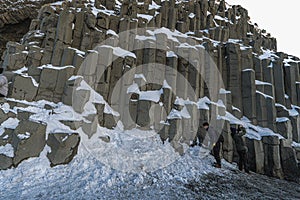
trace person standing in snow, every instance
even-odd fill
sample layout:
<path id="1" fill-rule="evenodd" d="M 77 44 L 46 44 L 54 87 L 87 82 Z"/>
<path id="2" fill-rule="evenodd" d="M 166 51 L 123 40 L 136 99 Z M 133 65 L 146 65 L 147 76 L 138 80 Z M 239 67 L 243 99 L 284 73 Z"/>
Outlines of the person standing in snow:
<path id="1" fill-rule="evenodd" d="M 221 168 L 221 158 L 220 154 L 221 148 L 221 143 L 225 142 L 224 141 L 224 137 L 221 134 L 217 133 L 217 132 L 214 128 L 209 126 L 209 122 L 208 124 L 207 122 L 203 124 L 203 128 L 206 129 L 207 132 L 210 140 L 210 142 L 213 148 L 212 151 L 214 157 L 216 161 L 213 166 L 219 168 Z"/>
<path id="2" fill-rule="evenodd" d="M 249 173 L 248 161 L 248 157 L 247 152 L 248 154 L 248 149 L 244 142 L 243 137 L 246 133 L 246 132 L 245 128 L 241 125 L 240 126 L 239 124 L 237 128 L 233 127 L 231 127 L 231 134 L 236 146 L 237 151 L 239 156 L 239 160 L 238 165 L 240 171 L 242 171 L 244 169 L 246 173 Z"/>
<path id="3" fill-rule="evenodd" d="M 6 77 L 2 74 L 3 72 L 3 68 L 0 68 L 0 97 L 6 97 L 8 93 L 8 81 Z"/>

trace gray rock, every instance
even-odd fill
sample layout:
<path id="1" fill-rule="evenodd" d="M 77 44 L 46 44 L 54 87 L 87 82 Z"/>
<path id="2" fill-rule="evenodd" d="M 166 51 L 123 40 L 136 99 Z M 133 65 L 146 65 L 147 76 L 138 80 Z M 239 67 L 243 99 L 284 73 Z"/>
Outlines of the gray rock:
<path id="1" fill-rule="evenodd" d="M 46 155 L 51 163 L 51 167 L 58 165 L 65 164 L 67 164 L 72 161 L 77 152 L 80 140 L 78 133 L 69 134 L 65 133 L 53 133 L 48 135 L 47 144 L 51 149 L 51 152 L 50 152 Z"/>
<path id="2" fill-rule="evenodd" d="M 300 181 L 300 170 L 298 164 L 295 150 L 290 146 L 285 146 L 282 141 L 280 147 L 280 152 L 282 169 L 284 174 L 284 178 L 288 180 L 290 180 L 298 182 Z"/>
<path id="3" fill-rule="evenodd" d="M 271 176 L 273 176 L 279 178 L 283 178 L 283 174 L 282 170 L 280 154 L 280 146 L 279 148 L 280 142 L 277 136 L 266 136 L 264 138 L 263 136 L 264 149 L 264 153 L 265 157 L 264 162 L 264 166 L 265 174 Z"/>
<path id="4" fill-rule="evenodd" d="M 38 88 L 38 86 L 33 78 L 28 76 L 17 75 L 14 80 L 13 85 L 12 94 L 12 98 L 23 100 L 32 101 L 34 100 L 37 94 Z"/>
<path id="5" fill-rule="evenodd" d="M 18 127 L 14 130 L 13 135 L 12 145 L 13 145 L 15 152 L 15 157 L 13 158 L 13 162 L 14 166 L 15 166 L 19 165 L 22 161 L 31 157 L 38 157 L 44 148 L 44 147 L 46 143 L 45 139 L 46 135 L 46 125 L 41 123 L 31 121 L 27 120 L 24 120 L 19 123 Z M 24 139 L 17 136 L 20 134 L 25 135 L 23 134 L 29 133 L 30 135 Z"/>
<path id="6" fill-rule="evenodd" d="M 21 121 L 25 120 L 29 120 L 30 116 L 34 114 L 34 113 L 27 111 L 22 110 L 18 110 L 17 117 L 17 119 Z"/>
<path id="7" fill-rule="evenodd" d="M 98 116 L 96 115 L 91 115 L 90 114 L 89 119 L 84 120 L 82 125 L 82 129 L 85 134 L 90 138 L 97 132 L 98 124 Z"/>
<path id="8" fill-rule="evenodd" d="M 110 137 L 108 136 L 103 136 L 99 137 L 101 140 L 107 143 L 111 142 L 110 141 Z"/>
<path id="9" fill-rule="evenodd" d="M 0 154 L 0 170 L 5 170 L 11 168 L 13 164 L 12 158 L 9 157 L 4 155 Z"/>

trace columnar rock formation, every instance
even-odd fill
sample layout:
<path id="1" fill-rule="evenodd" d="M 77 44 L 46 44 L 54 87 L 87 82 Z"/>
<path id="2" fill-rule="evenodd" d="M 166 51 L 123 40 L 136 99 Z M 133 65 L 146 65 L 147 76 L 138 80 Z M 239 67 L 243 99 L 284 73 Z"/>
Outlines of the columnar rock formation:
<path id="1" fill-rule="evenodd" d="M 184 145 L 194 140 L 199 124 L 218 116 L 218 120 L 224 123 L 223 132 L 225 139 L 223 147 L 223 157 L 231 163 L 235 159 L 234 146 L 230 133 L 230 123 L 233 119 L 242 120 L 247 124 L 249 153 L 251 169 L 256 172 L 278 177 L 298 180 L 300 176 L 298 164 L 300 160 L 300 115 L 299 58 L 276 51 L 276 39 L 250 22 L 247 10 L 239 6 L 229 6 L 222 0 L 165 1 L 155 0 L 142 1 L 80 0 L 74 0 L 43 6 L 40 10 L 37 18 L 32 20 L 29 31 L 22 39 L 20 43 L 12 42 L 7 44 L 2 65 L 6 70 L 12 72 L 9 97 L 15 99 L 8 102 L 13 109 L 16 100 L 36 101 L 43 100 L 56 103 L 60 102 L 73 106 L 74 110 L 84 116 L 84 120 L 71 124 L 74 119 L 60 122 L 74 130 L 73 134 L 61 133 L 50 133 L 45 140 L 45 125 L 28 119 L 21 121 L 15 130 L 5 129 L 5 133 L 0 136 L 0 145 L 12 144 L 15 152 L 13 158 L 0 154 L 0 168 L 4 169 L 17 165 L 24 159 L 38 155 L 46 144 L 52 149 L 48 156 L 53 166 L 69 162 L 75 154 L 80 140 L 76 128 L 81 127 L 90 138 L 97 130 L 98 125 L 113 129 L 119 120 L 123 123 L 126 129 L 136 128 L 136 124 L 145 129 L 155 129 L 163 140 L 168 140 L 178 152 L 183 153 Z M 24 153 L 15 138 L 19 130 L 23 133 L 30 122 L 32 124 L 27 132 L 31 133 L 22 145 L 30 144 L 33 137 L 39 138 L 41 146 Z M 210 84 L 207 80 L 214 80 L 218 75 L 212 73 L 213 67 L 207 56 L 211 57 L 220 73 L 225 87 L 219 91 L 218 99 L 208 99 L 203 96 L 212 98 Z M 92 101 L 97 113 L 85 114 L 85 106 L 96 92 L 103 97 L 103 101 Z M 194 99 L 189 94 L 189 85 L 195 93 Z M 1 118 L 1 122 L 7 121 L 9 115 L 5 114 Z M 12 118 L 19 117 L 21 112 L 11 113 Z M 190 84 L 180 84 L 181 77 Z M 194 66 L 205 70 L 199 74 Z M 142 69 L 140 65 L 147 65 L 148 72 Z M 134 121 L 128 121 L 128 113 Z M 33 131 L 34 126 L 40 131 Z M 162 69 L 159 65 L 168 66 Z M 114 93 L 120 94 L 115 98 Z"/>
<path id="2" fill-rule="evenodd" d="M 0 54 L 2 55 L 3 51 L 5 50 L 5 46 L 8 41 L 18 41 L 22 38 L 24 34 L 28 32 L 31 20 L 37 17 L 38 11 L 42 5 L 50 3 L 55 2 L 55 0 L 38 0 L 40 1 L 32 0 L 27 0 L 23 1 L 15 0 L 2 0 L 0 3 Z"/>

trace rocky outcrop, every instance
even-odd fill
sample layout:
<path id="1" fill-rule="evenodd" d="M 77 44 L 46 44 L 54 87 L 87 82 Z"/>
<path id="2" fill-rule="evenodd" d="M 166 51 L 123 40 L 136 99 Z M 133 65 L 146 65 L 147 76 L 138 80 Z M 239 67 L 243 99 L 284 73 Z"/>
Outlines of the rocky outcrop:
<path id="1" fill-rule="evenodd" d="M 80 140 L 78 133 L 70 135 L 65 133 L 54 133 L 56 134 L 50 134 L 48 137 L 47 144 L 51 149 L 51 151 L 47 156 L 51 162 L 51 166 L 54 166 L 64 164 L 68 164 L 73 158 L 77 153 L 78 147 Z"/>
<path id="2" fill-rule="evenodd" d="M 111 129 L 117 126 L 118 121 L 122 122 L 125 129 L 138 128 L 146 130 L 153 129 L 159 133 L 162 140 L 170 142 L 177 152 L 183 155 L 185 144 L 190 144 L 194 139 L 201 123 L 212 119 L 213 125 L 224 133 L 223 157 L 230 162 L 234 161 L 236 153 L 229 129 L 231 123 L 245 123 L 248 133 L 247 143 L 249 150 L 250 166 L 253 171 L 281 178 L 289 178 L 291 174 L 298 169 L 299 154 L 292 146 L 292 142 L 300 142 L 300 129 L 299 112 L 300 108 L 299 71 L 299 58 L 283 53 L 276 52 L 276 40 L 250 22 L 247 10 L 239 6 L 228 6 L 223 0 L 219 1 L 196 0 L 192 1 L 134 1 L 124 0 L 120 2 L 100 0 L 92 1 L 73 1 L 43 6 L 38 15 L 31 23 L 29 32 L 25 35 L 20 43 L 7 43 L 2 65 L 7 71 L 16 71 L 10 87 L 10 97 L 21 100 L 33 101 L 42 100 L 69 105 L 79 114 L 84 115 L 82 120 L 73 124 L 69 120 L 60 121 L 75 131 L 79 126 L 90 139 L 96 133 L 99 125 Z M 51 148 L 48 158 L 53 166 L 68 163 L 77 152 L 79 138 L 77 134 L 72 135 L 55 133 L 49 135 L 47 143 Z M 25 113 L 18 115 L 22 122 L 29 121 Z M 10 162 L 9 158 L 4 157 L 2 166 L 8 166 Z M 87 108 L 94 111 L 86 114 Z M 156 25 L 156 29 L 145 29 Z M 36 156 L 40 148 L 31 155 Z M 18 160 L 26 159 L 25 155 Z"/>
<path id="3" fill-rule="evenodd" d="M 43 5 L 57 1 L 55 0 L 40 0 L 42 1 L 28 0 L 23 1 L 15 0 L 1 0 L 0 3 L 0 56 L 4 52 L 6 43 L 9 41 L 14 41 L 19 42 L 23 35 L 28 32 L 30 26 L 31 20 L 37 17 L 38 11 Z"/>

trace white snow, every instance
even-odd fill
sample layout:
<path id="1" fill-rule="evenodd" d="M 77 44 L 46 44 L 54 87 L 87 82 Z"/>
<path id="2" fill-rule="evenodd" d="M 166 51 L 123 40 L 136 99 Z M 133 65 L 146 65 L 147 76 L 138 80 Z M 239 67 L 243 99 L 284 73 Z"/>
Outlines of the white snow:
<path id="1" fill-rule="evenodd" d="M 167 51 L 167 56 L 165 57 L 176 57 L 177 58 L 179 56 L 175 55 L 177 54 L 172 51 Z"/>
<path id="2" fill-rule="evenodd" d="M 62 70 L 68 68 L 75 68 L 75 67 L 70 65 L 68 66 L 54 66 L 50 64 L 47 64 L 39 67 L 38 68 L 42 70 L 43 69 L 49 69 L 58 70 Z"/>
<path id="3" fill-rule="evenodd" d="M 4 146 L 0 146 L 0 156 L 1 154 L 6 156 L 9 157 L 14 157 L 14 150 L 11 144 L 7 144 Z M 2 180 L 3 182 L 3 179 Z"/>
<path id="4" fill-rule="evenodd" d="M 75 89 L 78 90 L 87 90 L 91 91 L 89 100 L 86 104 L 84 108 L 85 112 L 81 114 L 84 116 L 88 116 L 88 115 L 96 113 L 97 111 L 94 105 L 95 103 L 100 104 L 105 104 L 104 111 L 104 113 L 109 114 L 111 114 L 115 116 L 119 116 L 119 113 L 118 113 L 111 108 L 107 102 L 105 102 L 104 98 L 98 93 L 94 90 L 83 80 L 82 80 L 79 87 Z"/>
<path id="5" fill-rule="evenodd" d="M 300 149 L 300 143 L 293 142 L 292 145 L 293 147 L 298 148 Z"/>
<path id="6" fill-rule="evenodd" d="M 195 14 L 194 13 L 190 13 L 189 16 L 189 18 L 194 18 L 195 16 Z"/>
<path id="7" fill-rule="evenodd" d="M 280 118 L 276 118 L 276 122 L 281 123 L 289 121 L 290 120 L 286 117 L 278 117 Z"/>
<path id="8" fill-rule="evenodd" d="M 278 58 L 279 58 L 275 53 L 275 52 L 270 50 L 266 50 L 262 49 L 263 53 L 263 54 L 259 56 L 259 59 L 263 60 L 264 59 L 269 59 L 274 60 L 271 58 L 275 58 L 273 57 Z"/>
<path id="9" fill-rule="evenodd" d="M 5 114 L 6 114 L 12 111 L 10 108 L 10 105 L 7 103 L 5 103 L 1 105 L 1 108 Z"/>
<path id="10" fill-rule="evenodd" d="M 258 85 L 273 85 L 270 83 L 257 80 L 255 80 L 255 84 Z"/>
<path id="11" fill-rule="evenodd" d="M 109 29 L 110 30 L 107 30 L 106 34 L 108 35 L 112 35 L 118 37 L 120 36 L 113 30 Z"/>
<path id="12" fill-rule="evenodd" d="M 113 49 L 113 54 L 119 57 L 120 57 L 124 58 L 128 56 L 129 57 L 137 58 L 136 57 L 136 55 L 135 54 L 131 52 L 126 50 L 119 47 L 114 47 L 107 45 L 102 45 L 99 47 L 104 47 Z"/>
<path id="13" fill-rule="evenodd" d="M 141 79 L 145 81 L 146 83 L 147 81 L 145 77 L 144 74 L 135 74 L 134 78 L 137 79 Z"/>
<path id="14" fill-rule="evenodd" d="M 157 103 L 161 100 L 160 99 L 162 92 L 162 90 L 154 90 L 150 91 L 141 91 L 139 94 L 139 100 L 145 100 L 152 101 L 156 103 Z"/>
<path id="15" fill-rule="evenodd" d="M 18 70 L 14 71 L 13 72 L 13 73 L 21 75 L 22 74 L 28 71 L 28 68 L 24 66 L 24 67 Z"/>
<path id="16" fill-rule="evenodd" d="M 292 106 L 292 109 L 289 109 L 289 116 L 293 116 L 291 117 L 298 116 L 299 115 L 298 111 L 297 111 L 295 106 Z"/>
<path id="17" fill-rule="evenodd" d="M 246 72 L 250 71 L 254 72 L 256 72 L 252 69 L 245 69 L 241 71 Z"/>
<path id="18" fill-rule="evenodd" d="M 236 111 L 240 112 L 242 111 L 238 108 L 234 106 L 232 106 L 232 110 L 236 110 Z"/>
<path id="19" fill-rule="evenodd" d="M 263 93 L 257 90 L 256 89 L 256 93 L 257 93 L 264 96 L 264 98 L 269 98 L 273 99 L 273 97 Z"/>
<path id="20" fill-rule="evenodd" d="M 19 122 L 20 121 L 16 118 L 9 118 L 1 124 L 1 127 L 9 129 L 14 129 L 18 126 Z"/>
<path id="21" fill-rule="evenodd" d="M 17 137 L 22 140 L 30 138 L 30 136 L 31 134 L 27 132 L 24 134 L 18 134 Z"/>
<path id="22" fill-rule="evenodd" d="M 168 89 L 173 89 L 171 87 L 165 79 L 163 83 L 163 88 Z"/>
<path id="23" fill-rule="evenodd" d="M 204 98 L 200 98 L 198 102 L 197 101 L 198 109 L 209 110 L 209 106 L 208 106 L 211 102 L 208 97 L 202 97 Z"/>
<path id="24" fill-rule="evenodd" d="M 139 18 L 146 19 L 148 23 L 153 19 L 153 16 L 151 15 L 141 14 L 137 14 L 138 19 Z"/>
<path id="25" fill-rule="evenodd" d="M 220 95 L 221 94 L 231 94 L 231 91 L 228 91 L 222 88 L 219 90 Z"/>
<path id="26" fill-rule="evenodd" d="M 75 54 L 83 55 L 84 57 L 85 54 L 86 53 L 75 48 L 69 47 L 67 48 L 73 50 L 77 53 Z"/>
<path id="27" fill-rule="evenodd" d="M 151 10 L 155 9 L 156 10 L 160 8 L 161 6 L 156 4 L 155 1 L 152 1 L 152 4 L 149 5 L 149 10 Z"/>
<path id="28" fill-rule="evenodd" d="M 127 90 L 127 94 L 134 93 L 139 94 L 140 92 L 139 86 L 135 83 L 133 83 L 133 84 L 129 86 Z"/>
<path id="29" fill-rule="evenodd" d="M 188 119 L 191 118 L 191 117 L 186 107 L 187 106 L 184 106 L 181 111 L 175 110 L 177 109 L 172 109 L 167 118 L 168 119 L 180 119 L 184 118 Z"/>

